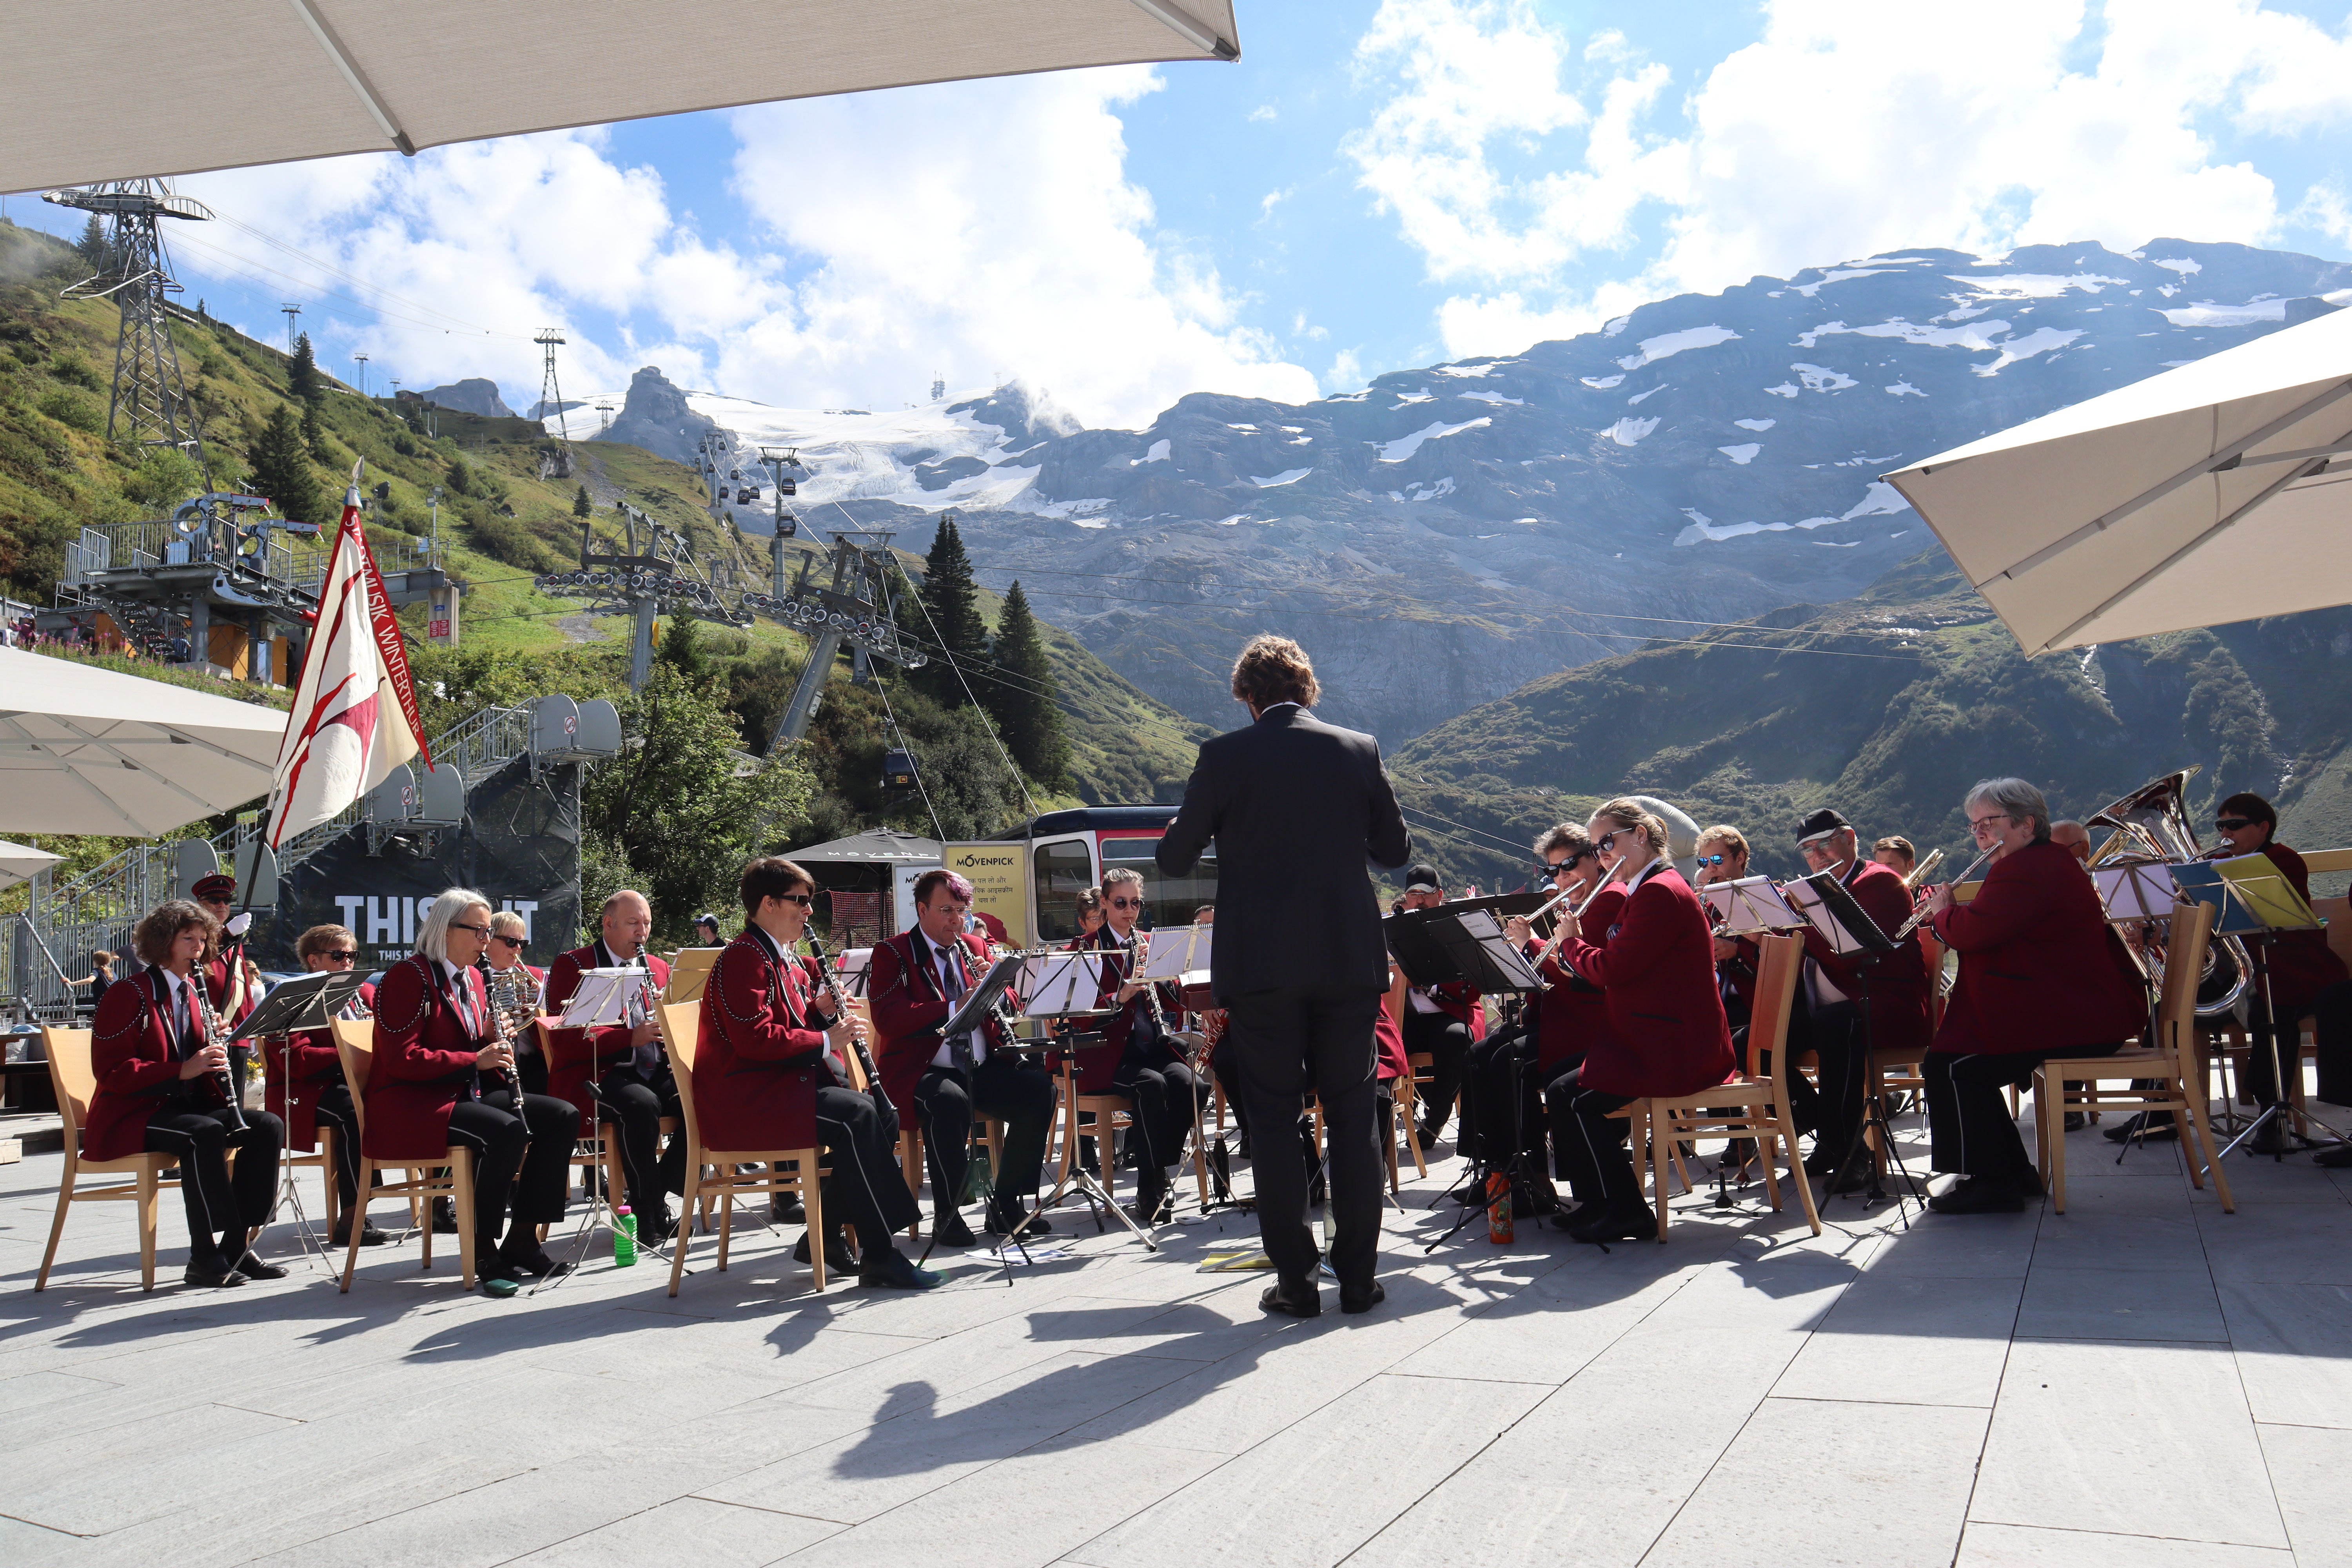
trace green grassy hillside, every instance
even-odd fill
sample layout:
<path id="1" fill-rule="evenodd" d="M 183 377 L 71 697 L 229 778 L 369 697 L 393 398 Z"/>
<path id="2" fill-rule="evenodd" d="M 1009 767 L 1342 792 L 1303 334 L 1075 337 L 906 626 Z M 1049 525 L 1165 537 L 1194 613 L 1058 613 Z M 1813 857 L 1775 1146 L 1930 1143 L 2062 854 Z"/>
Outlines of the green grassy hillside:
<path id="1" fill-rule="evenodd" d="M 1700 822 L 1739 826 L 1774 873 L 1794 873 L 1793 825 L 1815 806 L 1837 805 L 1868 837 L 1896 833 L 1969 858 L 1959 799 L 1976 779 L 2014 773 L 2044 789 L 2057 816 L 2084 816 L 2159 773 L 2198 763 L 2191 799 L 2209 839 L 2210 804 L 2225 792 L 2254 788 L 2279 802 L 2287 842 L 2328 847 L 2352 843 L 2351 609 L 2174 634 L 2031 660 L 1939 552 L 1910 561 L 1859 598 L 1828 606 L 1792 606 L 1680 646 L 1658 646 L 1546 678 L 1414 739 L 1391 763 L 1430 858 L 1459 877 L 1517 879 L 1530 857 L 1488 843 L 1524 844 L 1551 821 L 1582 817 L 1607 795 L 1632 791 L 1671 799 Z"/>

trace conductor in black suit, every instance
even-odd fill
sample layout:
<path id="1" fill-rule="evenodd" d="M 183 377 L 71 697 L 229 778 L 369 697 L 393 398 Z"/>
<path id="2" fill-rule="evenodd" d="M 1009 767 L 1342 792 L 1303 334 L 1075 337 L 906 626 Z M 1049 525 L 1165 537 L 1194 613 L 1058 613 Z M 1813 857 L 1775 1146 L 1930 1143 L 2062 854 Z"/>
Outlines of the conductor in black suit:
<path id="1" fill-rule="evenodd" d="M 1390 973 L 1379 910 L 1366 862 L 1399 868 L 1412 857 L 1411 840 L 1372 736 L 1325 724 L 1309 714 L 1319 689 L 1305 651 L 1289 639 L 1260 635 L 1240 653 L 1231 688 L 1255 722 L 1203 743 L 1180 811 L 1156 851 L 1163 874 L 1185 876 L 1213 840 L 1218 860 L 1217 918 L 1213 928 L 1212 989 L 1224 1009 L 1249 1125 L 1267 1131 L 1255 1142 L 1256 1212 L 1277 1280 L 1261 1298 L 1264 1309 L 1305 1318 L 1318 1314 L 1318 1251 L 1308 1216 L 1308 1170 L 1300 1144 L 1274 1131 L 1297 1124 L 1310 1085 L 1323 1108 L 1328 1148 L 1328 1201 L 1334 1229 L 1330 1260 L 1345 1312 L 1365 1311 L 1385 1296 L 1375 1276 L 1383 1170 L 1377 1135 L 1374 1021 Z"/>

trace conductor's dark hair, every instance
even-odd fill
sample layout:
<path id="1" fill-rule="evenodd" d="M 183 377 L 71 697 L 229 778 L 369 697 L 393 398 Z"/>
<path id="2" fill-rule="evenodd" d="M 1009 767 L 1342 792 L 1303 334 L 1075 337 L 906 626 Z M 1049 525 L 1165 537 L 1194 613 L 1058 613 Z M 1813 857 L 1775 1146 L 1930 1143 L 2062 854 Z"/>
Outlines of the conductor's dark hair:
<path id="1" fill-rule="evenodd" d="M 1285 702 L 1294 702 L 1310 709 L 1319 698 L 1319 687 L 1307 655 L 1295 640 L 1270 635 L 1259 635 L 1244 646 L 1234 667 L 1231 688 L 1234 697 L 1259 710 Z"/>

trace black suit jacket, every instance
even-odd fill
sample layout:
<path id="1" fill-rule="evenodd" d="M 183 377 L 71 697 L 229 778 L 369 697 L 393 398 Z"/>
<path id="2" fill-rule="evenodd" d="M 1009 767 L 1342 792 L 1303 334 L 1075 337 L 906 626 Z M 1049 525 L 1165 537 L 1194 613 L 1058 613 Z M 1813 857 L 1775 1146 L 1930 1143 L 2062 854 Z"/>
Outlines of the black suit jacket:
<path id="1" fill-rule="evenodd" d="M 1387 955 L 1367 860 L 1391 868 L 1411 859 L 1412 842 L 1372 736 L 1326 724 L 1295 705 L 1282 705 L 1248 726 L 1203 743 L 1178 816 L 1160 840 L 1155 858 L 1163 873 L 1187 874 L 1212 840 L 1217 845 L 1218 887 L 1213 937 L 1213 986 L 1218 999 L 1282 988 L 1385 990 L 1388 983 Z"/>

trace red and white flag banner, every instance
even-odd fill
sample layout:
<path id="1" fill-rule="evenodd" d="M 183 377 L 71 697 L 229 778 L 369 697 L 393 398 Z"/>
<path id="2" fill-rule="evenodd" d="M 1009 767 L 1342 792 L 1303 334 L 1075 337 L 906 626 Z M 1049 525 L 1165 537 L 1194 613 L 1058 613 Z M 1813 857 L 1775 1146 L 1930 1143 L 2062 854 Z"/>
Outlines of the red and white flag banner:
<path id="1" fill-rule="evenodd" d="M 359 472 L 355 464 L 276 768 L 267 842 L 275 849 L 294 836 L 331 819 L 370 792 L 414 756 L 432 766 L 400 631 L 362 528 Z"/>

